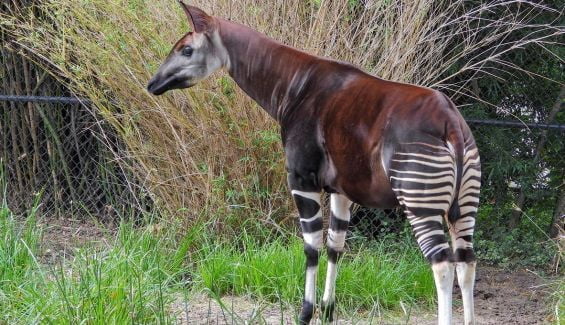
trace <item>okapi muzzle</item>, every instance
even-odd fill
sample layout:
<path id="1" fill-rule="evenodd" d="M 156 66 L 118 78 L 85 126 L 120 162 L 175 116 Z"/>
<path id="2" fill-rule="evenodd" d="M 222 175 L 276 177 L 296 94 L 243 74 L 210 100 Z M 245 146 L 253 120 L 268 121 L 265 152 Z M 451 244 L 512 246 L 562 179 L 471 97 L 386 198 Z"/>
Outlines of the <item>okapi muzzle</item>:
<path id="1" fill-rule="evenodd" d="M 336 282 L 340 258 L 344 252 L 353 203 L 374 208 L 402 207 L 411 225 L 419 247 L 432 266 L 438 298 L 438 324 L 449 325 L 452 319 L 452 291 L 455 272 L 462 292 L 465 325 L 475 324 L 473 290 L 475 278 L 475 258 L 473 248 L 473 237 L 481 184 L 480 156 L 470 129 L 453 103 L 446 95 L 433 89 L 383 80 L 346 63 L 315 56 L 277 42 L 260 33 L 240 24 L 208 15 L 200 9 L 180 2 L 194 30 L 179 40 L 148 86 L 149 92 L 159 95 L 169 90 L 190 87 L 224 66 L 238 86 L 279 123 L 286 161 L 288 185 L 298 211 L 304 242 L 305 264 L 304 298 L 299 318 L 300 324 L 309 324 L 316 314 L 331 322 L 336 309 Z M 330 194 L 329 228 L 326 242 L 328 261 L 325 285 L 321 302 L 317 302 L 318 261 L 324 244 L 324 224 L 321 197 L 323 190 Z M 448 223 L 449 241 L 446 235 L 444 224 Z"/>
<path id="2" fill-rule="evenodd" d="M 175 89 L 181 89 L 188 88 L 196 84 L 189 79 L 180 74 L 165 75 L 158 72 L 148 83 L 147 89 L 151 94 L 156 95 L 160 95 L 170 90 Z"/>

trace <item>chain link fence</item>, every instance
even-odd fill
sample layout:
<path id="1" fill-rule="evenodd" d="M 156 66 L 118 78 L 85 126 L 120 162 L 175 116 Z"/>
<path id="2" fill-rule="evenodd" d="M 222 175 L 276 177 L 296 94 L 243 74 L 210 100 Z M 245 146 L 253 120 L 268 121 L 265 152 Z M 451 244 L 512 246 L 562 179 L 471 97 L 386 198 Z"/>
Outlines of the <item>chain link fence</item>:
<path id="1" fill-rule="evenodd" d="M 68 91 L 42 70 L 22 58 L 3 50 L 3 81 L 0 85 L 0 94 L 11 94 L 0 96 L 0 194 L 1 200 L 15 213 L 24 214 L 36 205 L 42 214 L 60 217 L 75 217 L 93 215 L 102 220 L 115 219 L 118 214 L 147 210 L 151 202 L 140 202 L 140 188 L 124 166 L 128 165 L 126 149 L 115 136 L 108 125 L 89 109 L 88 103 L 73 97 L 38 97 L 34 95 L 43 94 L 69 96 Z"/>

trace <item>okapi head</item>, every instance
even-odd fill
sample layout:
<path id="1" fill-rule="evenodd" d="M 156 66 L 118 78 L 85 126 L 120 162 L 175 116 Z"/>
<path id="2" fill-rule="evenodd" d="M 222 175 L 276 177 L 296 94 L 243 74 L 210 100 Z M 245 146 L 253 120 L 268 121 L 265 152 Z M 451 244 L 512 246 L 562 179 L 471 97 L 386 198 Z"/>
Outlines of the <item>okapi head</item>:
<path id="1" fill-rule="evenodd" d="M 149 82 L 148 87 L 148 91 L 155 95 L 160 95 L 169 90 L 188 88 L 207 77 L 219 69 L 228 65 L 229 59 L 228 55 L 221 41 L 218 30 L 218 23 L 214 17 L 210 16 L 202 10 L 196 7 L 188 5 L 181 1 L 179 1 L 185 12 L 193 31 L 185 34 L 174 46 L 169 55 Z"/>

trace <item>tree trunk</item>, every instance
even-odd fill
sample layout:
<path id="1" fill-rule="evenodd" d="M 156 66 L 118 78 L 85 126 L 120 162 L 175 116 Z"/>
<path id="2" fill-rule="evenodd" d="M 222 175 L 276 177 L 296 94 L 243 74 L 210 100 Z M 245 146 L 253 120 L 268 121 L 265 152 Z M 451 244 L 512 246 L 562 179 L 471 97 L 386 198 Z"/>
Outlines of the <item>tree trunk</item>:
<path id="1" fill-rule="evenodd" d="M 518 225 L 521 218 L 523 206 L 525 201 L 525 190 L 526 185 L 522 183 L 520 190 L 517 201 L 512 213 L 509 225 L 512 228 Z M 551 124 L 555 118 L 557 114 L 562 107 L 563 101 L 565 98 L 565 86 L 562 86 L 556 101 L 555 102 L 545 123 L 547 124 Z M 546 143 L 547 139 L 547 130 L 542 130 L 539 141 L 534 152 L 534 156 L 533 160 L 535 166 L 540 159 L 542 151 Z"/>
<path id="2" fill-rule="evenodd" d="M 549 233 L 551 238 L 557 238 L 560 233 L 565 230 L 564 225 L 565 227 L 565 190 L 562 189 L 558 198 L 551 224 L 550 225 Z"/>

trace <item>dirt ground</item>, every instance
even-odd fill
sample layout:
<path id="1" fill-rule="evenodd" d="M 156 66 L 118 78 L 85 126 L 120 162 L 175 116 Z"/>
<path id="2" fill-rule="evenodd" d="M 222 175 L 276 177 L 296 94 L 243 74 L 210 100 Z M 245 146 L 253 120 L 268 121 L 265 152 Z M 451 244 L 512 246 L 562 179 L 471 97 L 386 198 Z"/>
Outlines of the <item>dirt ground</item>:
<path id="1" fill-rule="evenodd" d="M 547 281 L 534 272 L 526 270 L 505 270 L 479 265 L 476 279 L 475 296 L 475 304 L 477 324 L 547 324 L 552 322 Z M 203 293 L 195 296 L 180 297 L 172 304 L 171 308 L 180 324 L 292 324 L 298 311 L 292 307 L 258 302 L 246 297 L 221 297 L 221 307 L 216 299 L 211 299 Z M 116 231 L 113 227 L 102 227 L 94 222 L 66 219 L 58 219 L 44 224 L 42 261 L 49 264 L 54 263 L 60 258 L 72 256 L 75 249 L 83 245 L 108 245 L 107 239 Z M 429 325 L 436 324 L 435 313 L 428 311 L 422 312 L 412 311 L 409 316 L 403 315 L 378 314 L 370 316 L 366 314 L 339 315 L 335 324 L 416 324 Z M 459 289 L 455 283 L 453 316 L 455 324 L 463 324 L 463 311 Z"/>
<path id="2" fill-rule="evenodd" d="M 115 225 L 101 225 L 92 220 L 80 220 L 68 218 L 56 219 L 52 218 L 47 220 L 41 220 L 40 225 L 43 230 L 40 261 L 46 264 L 56 264 L 59 260 L 73 256 L 77 248 L 87 245 L 109 245 L 108 240 L 115 232 Z"/>
<path id="3" fill-rule="evenodd" d="M 497 325 L 504 324 L 547 324 L 552 323 L 549 299 L 544 280 L 534 273 L 526 270 L 519 270 L 512 272 L 491 267 L 482 267 L 478 269 L 475 296 L 477 324 Z M 292 324 L 297 311 L 291 308 L 259 303 L 249 298 L 241 297 L 221 297 L 222 307 L 218 304 L 217 300 L 209 298 L 203 294 L 187 299 L 180 298 L 173 306 L 180 324 Z M 339 316 L 335 324 L 406 324 L 429 325 L 436 324 L 435 315 L 429 311 L 424 312 L 412 311 L 410 316 L 381 314 L 370 316 L 361 314 L 355 315 Z M 453 316 L 455 324 L 463 324 L 463 313 L 458 286 L 455 288 Z"/>
<path id="4" fill-rule="evenodd" d="M 547 281 L 529 270 L 517 270 L 513 271 L 503 270 L 492 267 L 482 267 L 478 266 L 475 293 L 475 310 L 477 324 L 546 324 L 551 323 L 551 311 L 549 298 L 547 290 Z M 459 288 L 456 285 L 454 298 L 456 305 L 453 311 L 455 324 L 463 324 L 463 310 Z M 433 324 L 434 316 L 430 315 L 422 320 L 416 318 L 408 324 Z"/>

